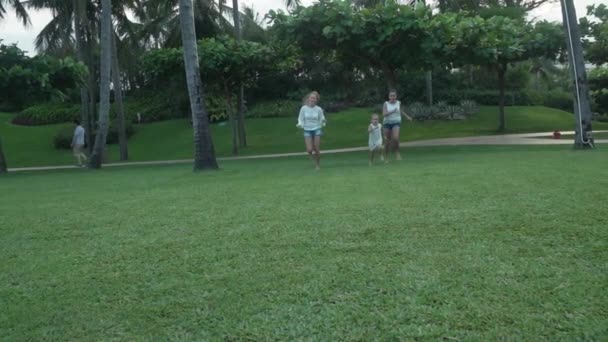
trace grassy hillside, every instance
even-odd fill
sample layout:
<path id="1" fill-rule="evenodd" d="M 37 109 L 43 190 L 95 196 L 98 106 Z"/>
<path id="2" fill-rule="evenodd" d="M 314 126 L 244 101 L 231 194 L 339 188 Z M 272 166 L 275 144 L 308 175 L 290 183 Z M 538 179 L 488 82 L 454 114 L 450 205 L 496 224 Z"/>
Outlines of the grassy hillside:
<path id="1" fill-rule="evenodd" d="M 3 140 L 10 167 L 71 164 L 73 160 L 69 151 L 58 151 L 52 147 L 52 138 L 62 125 L 55 125 L 32 127 L 17 127 L 9 124 L 10 114 L 0 114 L 0 135 Z M 192 157 L 192 130 L 187 120 L 172 120 L 137 126 L 137 132 L 129 142 L 131 161 L 178 159 Z M 297 152 L 303 149 L 302 133 L 295 126 L 295 113 L 293 118 L 249 119 L 247 125 L 249 147 L 241 151 L 241 155 L 288 152 Z M 470 120 L 449 122 L 445 121 L 405 123 L 401 140 L 406 141 L 437 138 L 495 134 L 497 125 L 497 107 L 482 107 L 480 112 Z M 323 149 L 363 146 L 367 144 L 366 128 L 371 110 L 363 109 L 351 109 L 338 113 L 328 115 L 328 123 L 322 143 Z M 549 131 L 558 130 L 572 130 L 574 126 L 572 114 L 563 111 L 541 107 L 506 107 L 508 133 Z M 213 136 L 218 153 L 221 157 L 230 155 L 230 129 L 228 125 L 217 124 L 212 127 Z M 112 145 L 109 149 L 109 161 L 117 161 L 117 149 Z M 608 123 L 595 123 L 595 129 L 608 129 Z"/>

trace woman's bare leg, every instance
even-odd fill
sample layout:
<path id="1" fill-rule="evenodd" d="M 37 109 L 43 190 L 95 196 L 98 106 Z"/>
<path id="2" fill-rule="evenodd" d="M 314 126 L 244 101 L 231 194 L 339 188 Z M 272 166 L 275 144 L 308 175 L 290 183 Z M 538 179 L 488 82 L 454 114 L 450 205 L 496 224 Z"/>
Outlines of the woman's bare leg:
<path id="1" fill-rule="evenodd" d="M 394 148 L 396 160 L 401 160 L 400 149 L 399 143 L 400 127 L 396 126 L 397 127 L 393 127 L 392 132 L 392 143 L 394 144 Z"/>
<path id="2" fill-rule="evenodd" d="M 384 133 L 386 140 L 384 157 L 385 163 L 388 163 L 389 161 L 389 156 L 392 143 L 392 130 L 390 129 L 386 129 L 385 127 L 384 132 Z"/>
<path id="3" fill-rule="evenodd" d="M 315 156 L 316 168 L 317 170 L 320 169 L 320 150 L 321 136 L 317 135 L 314 137 L 314 141 L 313 146 Z"/>
<path id="4" fill-rule="evenodd" d="M 309 157 L 313 163 L 314 164 L 315 164 L 314 157 L 313 158 L 314 148 L 314 142 L 312 137 L 306 137 L 304 138 L 305 140 L 306 150 L 309 156 Z"/>

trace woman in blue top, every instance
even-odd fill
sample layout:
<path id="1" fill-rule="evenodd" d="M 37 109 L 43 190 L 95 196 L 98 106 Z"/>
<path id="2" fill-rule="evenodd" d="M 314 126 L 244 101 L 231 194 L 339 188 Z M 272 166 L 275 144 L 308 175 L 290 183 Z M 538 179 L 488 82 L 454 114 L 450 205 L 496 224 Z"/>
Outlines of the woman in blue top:
<path id="1" fill-rule="evenodd" d="M 389 101 L 386 101 L 383 106 L 383 115 L 384 119 L 383 123 L 386 140 L 385 151 L 385 162 L 389 162 L 389 153 L 392 148 L 395 152 L 395 156 L 396 160 L 401 160 L 399 149 L 399 139 L 401 120 L 402 115 L 406 117 L 409 121 L 413 121 L 407 114 L 402 111 L 400 101 L 397 100 L 397 94 L 395 90 L 391 90 L 389 93 Z"/>
<path id="2" fill-rule="evenodd" d="M 319 95 L 315 90 L 305 97 L 304 104 L 301 108 L 299 114 L 297 126 L 298 127 L 303 129 L 306 148 L 309 155 L 313 161 L 317 170 L 320 170 L 320 146 L 322 131 L 322 127 L 324 127 L 326 122 L 323 109 L 316 105 L 321 97 Z"/>

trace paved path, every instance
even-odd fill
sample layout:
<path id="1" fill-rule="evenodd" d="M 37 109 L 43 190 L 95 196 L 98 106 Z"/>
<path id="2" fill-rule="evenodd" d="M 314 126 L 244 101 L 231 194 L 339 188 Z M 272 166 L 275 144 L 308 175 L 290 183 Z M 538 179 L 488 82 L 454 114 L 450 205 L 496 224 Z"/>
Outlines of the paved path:
<path id="1" fill-rule="evenodd" d="M 457 138 L 448 138 L 423 140 L 401 143 L 400 145 L 404 147 L 446 146 L 483 145 L 570 145 L 573 143 L 571 138 L 557 139 L 547 139 L 554 133 L 548 132 L 546 133 L 533 133 L 467 137 Z M 171 165 L 176 164 L 193 163 L 192 159 L 149 161 L 135 162 L 109 163 L 102 165 L 106 167 L 134 166 L 157 165 Z M 294 153 L 268 154 L 247 156 L 229 157 L 224 157 L 218 158 L 219 161 L 278 158 L 298 156 L 305 156 L 307 152 L 296 152 Z M 8 172 L 57 170 L 72 169 L 76 169 L 76 166 L 66 165 L 59 166 L 28 167 L 22 168 L 9 168 Z M 356 147 L 354 148 L 349 148 L 326 150 L 321 151 L 324 154 L 329 154 L 353 152 L 368 150 L 368 147 Z M 596 144 L 608 143 L 606 138 L 601 140 L 595 140 Z M 573 135 L 575 132 L 560 132 L 564 135 Z M 595 131 L 595 133 L 603 133 L 608 131 Z"/>

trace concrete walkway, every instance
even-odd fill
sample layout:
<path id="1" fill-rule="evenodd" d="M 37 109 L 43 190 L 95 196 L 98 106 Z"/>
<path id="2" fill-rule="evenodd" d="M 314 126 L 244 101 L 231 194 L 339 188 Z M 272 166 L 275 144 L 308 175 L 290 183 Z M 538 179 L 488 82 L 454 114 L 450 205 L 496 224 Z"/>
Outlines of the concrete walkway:
<path id="1" fill-rule="evenodd" d="M 544 133 L 533 133 L 467 137 L 457 138 L 448 138 L 423 140 L 401 143 L 400 146 L 405 147 L 451 146 L 482 145 L 573 145 L 572 138 L 556 139 L 549 139 L 553 134 L 551 131 Z M 157 165 L 168 165 L 192 163 L 193 159 L 180 159 L 176 160 L 146 161 L 138 162 L 107 163 L 102 166 L 106 167 L 136 166 Z M 307 152 L 296 152 L 294 153 L 266 154 L 260 155 L 229 157 L 224 157 L 218 158 L 219 161 L 238 160 L 261 159 L 278 158 L 300 156 L 306 156 Z M 26 167 L 24 168 L 9 168 L 8 172 L 39 171 L 77 169 L 78 167 L 71 165 L 62 165 L 60 166 Z M 344 153 L 362 151 L 367 151 L 369 147 L 357 147 L 353 148 L 348 148 L 328 150 L 323 150 L 321 154 L 329 154 Z M 594 140 L 596 144 L 608 143 L 608 139 L 602 139 L 600 140 Z M 573 131 L 568 132 L 560 132 L 564 135 L 574 135 Z M 593 131 L 596 133 L 604 133 L 608 131 Z"/>

